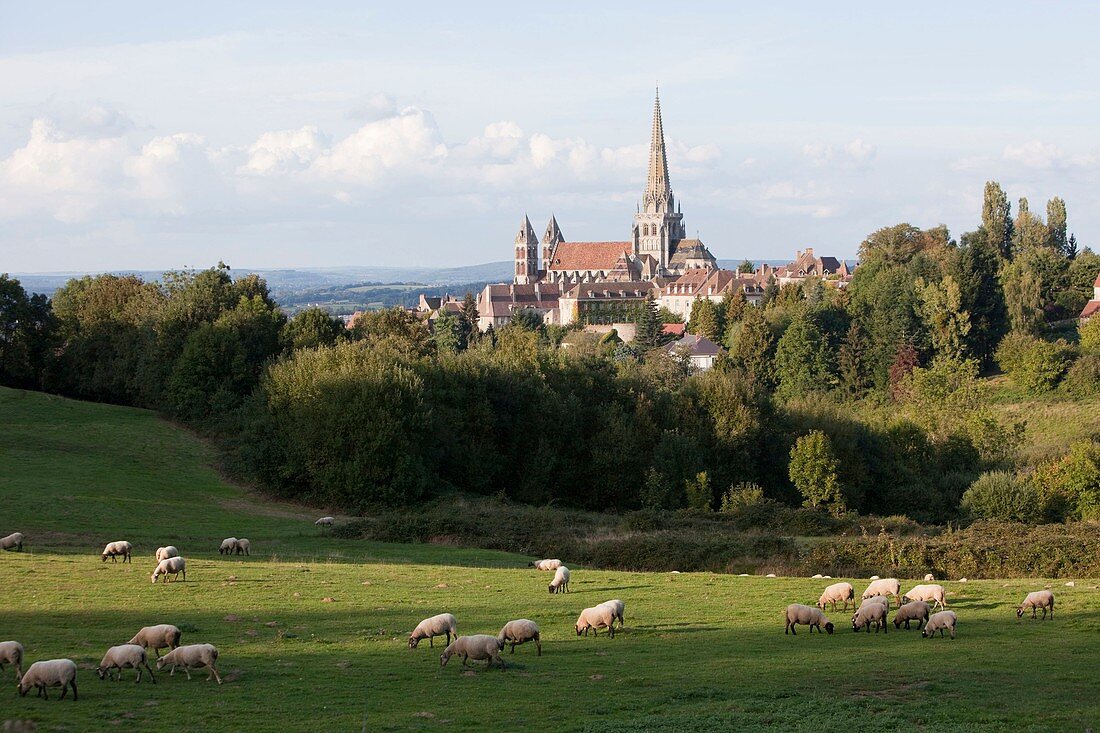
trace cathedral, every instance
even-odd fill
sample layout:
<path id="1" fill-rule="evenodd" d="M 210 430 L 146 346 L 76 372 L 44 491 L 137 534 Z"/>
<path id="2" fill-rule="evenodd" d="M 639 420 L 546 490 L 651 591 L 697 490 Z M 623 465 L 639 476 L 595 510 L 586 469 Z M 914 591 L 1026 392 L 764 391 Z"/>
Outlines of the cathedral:
<path id="1" fill-rule="evenodd" d="M 676 202 L 670 185 L 659 95 L 655 98 L 647 182 L 641 201 L 634 216 L 629 241 L 567 242 L 555 218 L 551 217 L 540 243 L 529 219 L 525 216 L 515 240 L 515 286 L 543 283 L 556 285 L 562 290 L 579 283 L 645 282 L 674 277 L 695 269 L 716 270 L 717 260 L 700 240 L 686 238 L 683 216 Z"/>

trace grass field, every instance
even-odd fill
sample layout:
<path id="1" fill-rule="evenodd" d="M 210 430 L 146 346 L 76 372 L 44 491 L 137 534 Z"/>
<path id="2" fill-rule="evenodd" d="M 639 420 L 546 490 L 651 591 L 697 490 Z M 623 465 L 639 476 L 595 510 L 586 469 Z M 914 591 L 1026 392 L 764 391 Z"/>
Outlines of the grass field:
<path id="1" fill-rule="evenodd" d="M 29 535 L 25 553 L 0 553 L 0 639 L 18 639 L 27 647 L 27 662 L 66 655 L 80 664 L 78 702 L 16 697 L 11 669 L 3 674 L 10 693 L 0 694 L 0 719 L 34 719 L 42 730 L 302 731 L 457 730 L 829 730 L 1083 730 L 1100 722 L 1100 703 L 1094 694 L 1100 642 L 1100 591 L 1095 580 L 1078 580 L 1072 589 L 1057 583 L 1058 607 L 1054 622 L 1015 621 L 1014 604 L 1045 581 L 949 582 L 949 601 L 960 617 L 958 640 L 921 640 L 918 631 L 852 634 L 845 613 L 832 613 L 838 634 L 783 636 L 782 610 L 790 601 L 814 602 L 826 580 L 610 572 L 574 568 L 571 594 L 547 595 L 548 574 L 523 568 L 529 558 L 479 550 L 354 542 L 322 537 L 309 521 L 319 512 L 265 501 L 224 482 L 211 467 L 214 454 L 198 440 L 149 413 L 0 389 L 0 535 L 19 530 Z M 209 642 L 218 645 L 225 684 L 160 675 L 157 684 L 100 681 L 92 670 L 107 646 L 126 641 L 139 627 L 164 621 L 184 628 L 184 643 Z M 505 670 L 463 672 L 459 660 L 440 670 L 441 645 L 408 650 L 406 634 L 421 618 L 443 611 L 455 613 L 462 633 L 496 632 L 506 620 L 527 616 L 543 627 L 544 655 L 520 646 Z M 576 637 L 572 627 L 579 609 L 612 597 L 626 601 L 626 629 L 614 639 Z M 152 551 L 164 543 L 177 544 L 188 559 L 188 582 L 151 585 Z M 132 566 L 100 562 L 98 554 L 105 541 L 129 538 L 138 553 Z M 253 557 L 223 558 L 216 553 L 219 540 L 230 534 L 252 540 Z"/>

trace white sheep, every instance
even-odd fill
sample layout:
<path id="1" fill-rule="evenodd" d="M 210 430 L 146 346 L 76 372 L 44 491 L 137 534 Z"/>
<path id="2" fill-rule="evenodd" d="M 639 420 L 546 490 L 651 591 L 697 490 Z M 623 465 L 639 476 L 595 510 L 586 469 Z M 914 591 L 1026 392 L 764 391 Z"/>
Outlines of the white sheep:
<path id="1" fill-rule="evenodd" d="M 5 641 L 0 643 L 0 674 L 4 669 L 4 665 L 9 664 L 13 665 L 15 669 L 17 680 L 22 677 L 22 663 L 24 652 L 24 647 L 18 641 Z"/>
<path id="2" fill-rule="evenodd" d="M 216 647 L 210 644 L 195 644 L 176 648 L 157 660 L 157 669 L 161 670 L 164 666 L 171 666 L 170 676 L 173 676 L 177 666 L 183 667 L 189 681 L 191 678 L 189 668 L 207 668 L 211 671 L 207 678 L 208 682 L 213 676 L 221 686 L 222 680 L 215 666 L 219 653 Z"/>
<path id="3" fill-rule="evenodd" d="M 827 603 L 831 603 L 833 612 L 837 603 L 842 601 L 844 605 L 842 610 L 846 611 L 850 600 L 854 607 L 854 588 L 849 582 L 840 582 L 828 586 L 821 595 L 817 604 L 818 608 L 823 609 Z"/>
<path id="4" fill-rule="evenodd" d="M 598 628 L 603 627 L 607 628 L 610 637 L 614 639 L 614 623 L 616 616 L 613 608 L 602 604 L 597 606 L 584 609 L 579 616 L 574 628 L 579 637 L 582 633 L 587 636 L 590 628 L 594 636 L 598 635 Z"/>
<path id="5" fill-rule="evenodd" d="M 21 678 L 18 687 L 18 691 L 21 697 L 25 697 L 28 691 L 33 687 L 37 688 L 37 695 L 48 699 L 47 687 L 62 687 L 61 699 L 63 699 L 71 686 L 75 702 L 78 698 L 76 682 L 77 666 L 71 659 L 53 659 L 33 663 Z"/>
<path id="6" fill-rule="evenodd" d="M 934 582 L 935 579 L 933 574 L 932 573 L 928 573 L 923 577 L 924 582 Z"/>
<path id="7" fill-rule="evenodd" d="M 859 631 L 865 627 L 869 634 L 872 623 L 875 625 L 875 634 L 881 629 L 884 633 L 888 633 L 887 624 L 887 619 L 888 607 L 880 603 L 867 603 L 860 608 L 853 617 L 852 621 L 853 631 Z"/>
<path id="8" fill-rule="evenodd" d="M 247 556 L 251 555 L 250 554 L 250 540 L 243 538 L 236 540 L 236 545 L 235 549 L 237 556 L 243 553 Z"/>
<path id="9" fill-rule="evenodd" d="M 430 647 L 434 647 L 434 636 L 445 635 L 447 643 L 451 642 L 451 637 L 458 638 L 457 629 L 457 622 L 455 616 L 449 613 L 444 613 L 422 620 L 411 633 L 408 640 L 409 649 L 416 648 L 423 638 L 428 638 Z"/>
<path id="10" fill-rule="evenodd" d="M 162 560 L 173 557 L 179 557 L 179 550 L 174 546 L 166 546 L 164 547 L 159 547 L 156 552 L 155 558 L 158 563 Z"/>
<path id="11" fill-rule="evenodd" d="M 539 626 L 534 622 L 528 619 L 518 619 L 509 622 L 503 627 L 497 636 L 502 648 L 510 643 L 510 653 L 514 653 L 515 645 L 521 645 L 528 641 L 534 641 L 538 651 L 537 655 L 541 657 L 541 643 Z"/>
<path id="12" fill-rule="evenodd" d="M 1032 617 L 1036 619 L 1036 613 L 1037 609 L 1041 608 L 1043 612 L 1043 620 L 1047 618 L 1048 607 L 1049 608 L 1050 618 L 1053 619 L 1053 615 L 1055 602 L 1054 594 L 1049 590 L 1040 590 L 1028 594 L 1017 609 L 1017 618 L 1022 617 L 1027 609 L 1032 610 Z"/>
<path id="13" fill-rule="evenodd" d="M 452 656 L 460 656 L 463 660 L 463 666 L 467 666 L 468 660 L 472 659 L 476 661 L 487 660 L 487 669 L 491 667 L 495 661 L 503 671 L 505 666 L 500 654 L 503 644 L 498 637 L 482 634 L 458 637 L 449 644 L 440 657 L 441 667 L 445 667 Z"/>
<path id="14" fill-rule="evenodd" d="M 148 671 L 151 681 L 156 684 L 155 676 L 147 661 L 147 656 L 144 646 L 129 643 L 108 648 L 97 669 L 97 673 L 100 679 L 110 678 L 112 669 L 117 669 L 117 681 L 121 680 L 121 671 L 125 668 L 134 668 L 137 672 L 136 683 L 140 683 L 142 676 L 142 668 Z"/>
<path id="15" fill-rule="evenodd" d="M 918 621 L 917 629 L 920 630 L 928 620 L 930 613 L 930 608 L 928 603 L 924 601 L 912 601 L 900 607 L 896 613 L 893 622 L 896 629 L 900 629 L 901 624 L 904 622 L 906 630 L 910 629 L 910 622 L 914 620 Z"/>
<path id="16" fill-rule="evenodd" d="M 159 659 L 159 648 L 175 649 L 180 645 L 181 631 L 178 627 L 170 624 L 160 624 L 141 628 L 128 643 L 141 646 L 146 649 L 152 648 Z"/>
<path id="17" fill-rule="evenodd" d="M 117 556 L 122 556 L 124 563 L 131 561 L 132 545 L 129 541 L 115 541 L 107 544 L 101 555 L 101 559 L 105 562 L 109 556 L 113 562 L 117 562 Z"/>
<path id="18" fill-rule="evenodd" d="M 170 582 L 168 578 L 169 573 L 173 575 L 173 580 L 178 580 L 179 574 L 183 573 L 183 580 L 186 581 L 186 563 L 184 557 L 176 557 L 168 558 L 159 562 L 151 577 L 151 581 L 155 584 L 159 576 L 164 575 L 164 582 Z"/>
<path id="19" fill-rule="evenodd" d="M 557 568 L 561 567 L 563 563 L 560 559 L 545 559 L 536 561 L 528 563 L 528 567 L 533 567 L 537 570 L 544 571 L 556 570 Z"/>
<path id="20" fill-rule="evenodd" d="M 859 608 L 861 609 L 870 603 L 879 604 L 885 606 L 889 611 L 891 602 L 888 596 L 877 595 L 875 596 L 871 596 L 862 600 Z"/>
<path id="21" fill-rule="evenodd" d="M 234 537 L 229 537 L 222 541 L 219 548 L 219 555 L 233 554 L 236 549 L 238 540 Z"/>
<path id="22" fill-rule="evenodd" d="M 326 516 L 318 519 L 314 522 L 315 525 L 324 526 L 330 526 L 334 525 L 335 521 L 334 517 L 330 516 Z"/>
<path id="23" fill-rule="evenodd" d="M 937 584 L 924 584 L 915 586 L 902 597 L 902 603 L 906 603 L 910 601 L 924 601 L 933 602 L 933 610 L 938 606 L 941 610 L 946 608 L 946 592 L 944 586 Z"/>
<path id="24" fill-rule="evenodd" d="M 0 549 L 22 551 L 25 534 L 18 532 L 16 532 L 0 539 Z"/>
<path id="25" fill-rule="evenodd" d="M 811 635 L 815 626 L 820 634 L 823 627 L 830 636 L 834 630 L 834 625 L 825 615 L 822 609 L 802 604 L 790 604 L 785 611 L 785 635 L 789 633 L 796 635 L 796 624 L 808 625 Z"/>
<path id="26" fill-rule="evenodd" d="M 944 635 L 944 631 L 949 629 L 952 640 L 956 638 L 957 615 L 952 611 L 945 610 L 934 614 L 931 616 L 922 631 L 922 637 L 931 638 L 937 630 L 940 631 L 941 639 Z"/>
<path id="27" fill-rule="evenodd" d="M 611 608 L 615 617 L 619 622 L 621 628 L 625 625 L 624 620 L 625 604 L 622 600 L 616 599 L 606 601 L 599 605 Z"/>
<path id="28" fill-rule="evenodd" d="M 874 579 L 862 594 L 862 598 L 866 598 L 877 595 L 893 596 L 898 599 L 900 605 L 900 583 L 896 578 Z"/>
<path id="29" fill-rule="evenodd" d="M 555 571 L 555 575 L 553 579 L 549 584 L 548 589 L 550 594 L 568 592 L 568 588 L 570 577 L 570 570 L 562 564 Z"/>

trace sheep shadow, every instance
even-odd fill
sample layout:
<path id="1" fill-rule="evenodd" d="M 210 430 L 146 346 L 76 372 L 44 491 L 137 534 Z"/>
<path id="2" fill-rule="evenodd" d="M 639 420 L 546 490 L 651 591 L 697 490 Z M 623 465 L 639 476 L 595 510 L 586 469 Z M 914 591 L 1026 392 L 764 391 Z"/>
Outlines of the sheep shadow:
<path id="1" fill-rule="evenodd" d="M 570 592 L 581 594 L 601 593 L 615 591 L 648 588 L 654 587 L 651 584 L 638 584 L 634 585 L 627 585 L 608 587 L 602 587 L 574 591 L 571 588 Z"/>
<path id="2" fill-rule="evenodd" d="M 632 625 L 632 629 L 640 631 L 650 631 L 662 633 L 674 633 L 678 634 L 689 633 L 722 631 L 723 629 L 719 627 L 692 622 L 681 622 L 679 623 L 655 624 L 644 624 Z"/>

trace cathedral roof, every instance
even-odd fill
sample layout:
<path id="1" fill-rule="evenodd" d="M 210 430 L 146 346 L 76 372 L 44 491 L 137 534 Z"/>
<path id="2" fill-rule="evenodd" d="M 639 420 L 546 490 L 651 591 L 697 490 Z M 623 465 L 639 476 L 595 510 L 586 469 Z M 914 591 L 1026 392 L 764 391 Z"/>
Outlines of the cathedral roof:
<path id="1" fill-rule="evenodd" d="M 683 239 L 676 243 L 674 252 L 672 254 L 669 261 L 669 266 L 673 268 L 682 267 L 690 260 L 702 259 L 717 263 L 716 260 L 703 243 L 698 239 Z"/>
<path id="2" fill-rule="evenodd" d="M 625 241 L 619 242 L 562 242 L 557 245 L 552 262 L 547 264 L 547 270 L 582 271 L 599 270 L 608 271 L 612 270 L 621 256 L 627 253 L 632 253 L 632 243 Z"/>

